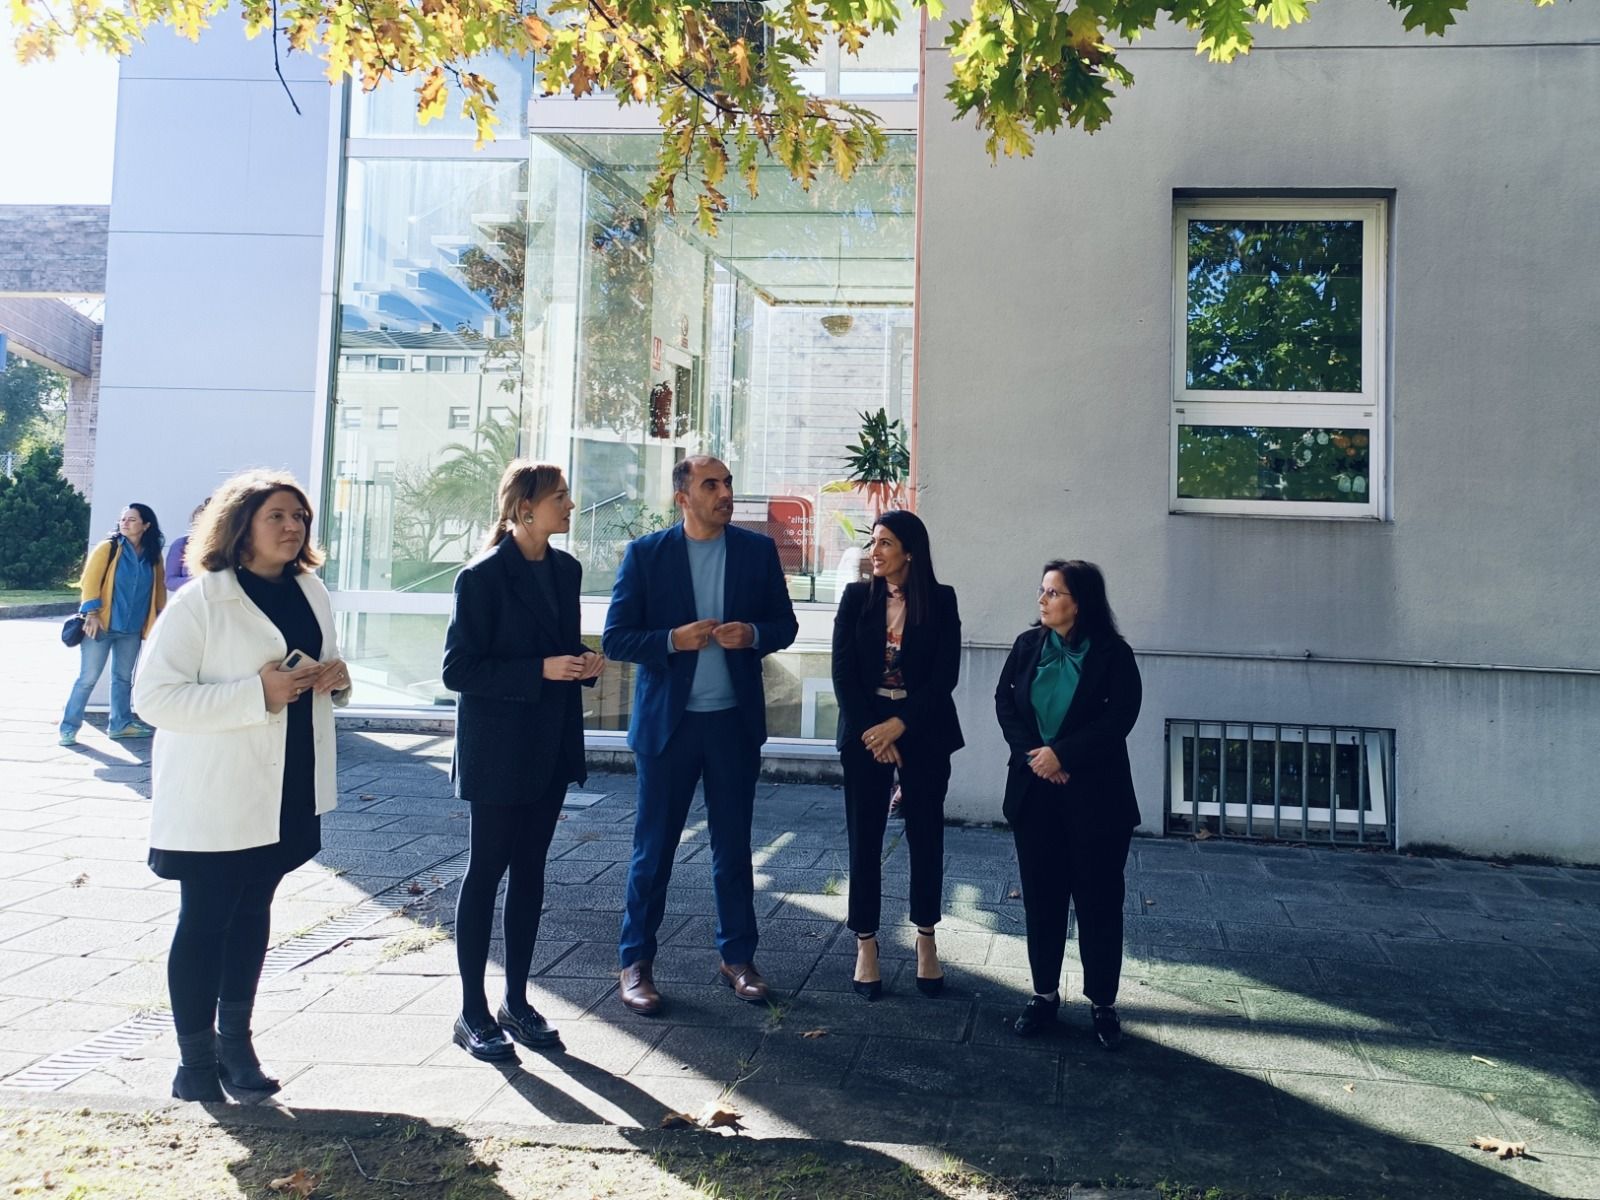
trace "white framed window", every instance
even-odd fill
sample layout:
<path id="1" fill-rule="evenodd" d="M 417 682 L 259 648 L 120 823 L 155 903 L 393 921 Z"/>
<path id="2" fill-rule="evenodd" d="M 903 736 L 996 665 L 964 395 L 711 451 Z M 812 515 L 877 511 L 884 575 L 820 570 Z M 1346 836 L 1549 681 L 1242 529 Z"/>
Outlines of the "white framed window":
<path id="1" fill-rule="evenodd" d="M 1260 516 L 1386 518 L 1386 204 L 1381 200 L 1179 199 L 1174 203 L 1174 382 L 1169 471 L 1171 511 Z"/>
<path id="2" fill-rule="evenodd" d="M 463 406 L 451 406 L 449 409 L 447 427 L 452 430 L 463 430 L 470 428 L 471 418 L 470 408 Z"/>
<path id="3" fill-rule="evenodd" d="M 360 429 L 362 424 L 363 411 L 360 407 L 348 406 L 341 406 L 340 412 L 341 427 L 347 429 Z"/>
<path id="4" fill-rule="evenodd" d="M 405 359 L 401 356 L 396 355 L 392 356 L 378 355 L 376 361 L 377 371 L 400 371 L 404 369 Z"/>
<path id="5" fill-rule="evenodd" d="M 400 410 L 398 406 L 385 406 L 378 409 L 378 428 L 388 430 L 397 429 L 400 422 Z"/>

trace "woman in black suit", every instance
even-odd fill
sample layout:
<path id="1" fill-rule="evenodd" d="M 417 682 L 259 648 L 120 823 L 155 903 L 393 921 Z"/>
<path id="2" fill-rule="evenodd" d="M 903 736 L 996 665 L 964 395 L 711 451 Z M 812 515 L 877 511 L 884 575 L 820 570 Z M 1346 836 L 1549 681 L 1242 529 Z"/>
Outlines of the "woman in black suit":
<path id="1" fill-rule="evenodd" d="M 517 459 L 507 467 L 499 487 L 499 515 L 485 550 L 459 573 L 441 672 L 445 686 L 459 694 L 453 775 L 456 796 L 470 805 L 470 855 L 456 910 L 456 942 L 463 1000 L 452 1038 L 477 1058 L 492 1060 L 516 1057 L 509 1036 L 532 1048 L 558 1044 L 558 1034 L 527 1001 L 526 986 L 542 909 L 546 856 L 569 783 L 586 779 L 579 685 L 592 685 L 605 667 L 605 658 L 585 648 L 580 635 L 581 566 L 575 558 L 548 545 L 551 535 L 568 531 L 573 504 L 560 467 Z M 496 1016 L 489 1015 L 484 982 L 497 890 L 509 870 L 504 912 L 505 996 Z"/>
<path id="2" fill-rule="evenodd" d="M 877 519 L 868 550 L 873 579 L 847 585 L 836 616 L 833 638 L 832 673 L 839 712 L 837 743 L 844 773 L 850 868 L 848 926 L 858 937 L 853 988 L 870 1001 L 882 994 L 877 941 L 881 904 L 881 854 L 891 789 L 898 772 L 910 862 L 910 918 L 917 927 L 917 987 L 924 995 L 937 996 L 944 986 L 933 930 L 940 918 L 943 875 L 943 807 L 949 780 L 951 755 L 964 744 L 952 696 L 960 666 L 960 621 L 955 590 L 936 581 L 927 530 L 915 514 L 894 509 Z"/>
<path id="3" fill-rule="evenodd" d="M 1069 903 L 1076 908 L 1085 993 L 1090 1002 L 1095 1037 L 1109 1050 L 1120 1045 L 1121 1033 L 1115 1006 L 1122 962 L 1124 870 L 1132 833 L 1140 820 L 1125 741 L 1141 709 L 1141 680 L 1132 650 L 1117 630 L 1100 569 L 1090 562 L 1053 560 L 1045 565 L 1038 595 L 1039 623 L 1017 637 L 996 687 L 996 715 L 1011 752 L 1003 811 L 1014 832 L 1026 919 L 1027 941 L 1034 993 L 1013 1027 L 1025 1037 L 1053 1028 L 1061 1002 L 1058 990 L 1068 928 Z"/>

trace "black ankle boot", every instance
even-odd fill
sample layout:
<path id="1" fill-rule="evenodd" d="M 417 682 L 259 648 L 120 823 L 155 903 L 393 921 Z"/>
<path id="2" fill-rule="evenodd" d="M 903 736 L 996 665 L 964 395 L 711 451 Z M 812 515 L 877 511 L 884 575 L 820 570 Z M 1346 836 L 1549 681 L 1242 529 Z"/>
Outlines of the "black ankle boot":
<path id="1" fill-rule="evenodd" d="M 246 1090 L 273 1093 L 281 1089 L 280 1081 L 265 1074 L 253 1047 L 251 1029 L 252 1001 L 220 1001 L 218 1007 L 218 1032 L 216 1044 L 216 1057 L 219 1075 L 234 1086 Z"/>
<path id="2" fill-rule="evenodd" d="M 182 1100 L 226 1104 L 227 1098 L 220 1085 L 216 1052 L 216 1035 L 211 1029 L 195 1034 L 177 1036 L 181 1062 L 175 1075 L 172 1088 L 173 1097 Z"/>

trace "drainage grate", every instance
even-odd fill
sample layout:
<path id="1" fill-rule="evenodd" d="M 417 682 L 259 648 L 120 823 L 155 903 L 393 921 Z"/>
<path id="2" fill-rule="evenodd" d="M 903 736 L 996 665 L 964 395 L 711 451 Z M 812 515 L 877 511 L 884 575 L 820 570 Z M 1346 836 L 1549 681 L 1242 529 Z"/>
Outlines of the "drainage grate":
<path id="1" fill-rule="evenodd" d="M 425 896 L 443 889 L 464 875 L 470 852 L 461 851 L 378 893 L 312 929 L 271 949 L 265 958 L 262 981 L 285 975 L 326 953 L 344 941 Z M 0 1088 L 52 1092 L 109 1062 L 128 1055 L 168 1029 L 171 1015 L 164 1009 L 141 1014 L 70 1049 L 56 1053 L 7 1078 L 0 1079 Z"/>

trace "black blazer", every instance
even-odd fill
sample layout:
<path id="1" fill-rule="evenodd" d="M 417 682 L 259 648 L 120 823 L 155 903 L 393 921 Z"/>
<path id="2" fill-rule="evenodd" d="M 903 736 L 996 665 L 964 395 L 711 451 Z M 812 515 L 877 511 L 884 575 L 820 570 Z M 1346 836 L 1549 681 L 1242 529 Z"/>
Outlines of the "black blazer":
<path id="1" fill-rule="evenodd" d="M 931 598 L 927 619 L 920 626 L 907 623 L 903 632 L 901 661 L 907 694 L 901 716 L 906 726 L 902 744 L 950 754 L 965 745 L 952 696 L 959 678 L 961 626 L 955 589 L 940 584 Z M 833 636 L 832 675 L 839 714 L 836 746 L 841 750 L 879 720 L 876 689 L 881 686 L 885 655 L 887 587 L 858 581 L 846 587 L 836 614 Z"/>
<path id="2" fill-rule="evenodd" d="M 458 694 L 456 740 L 451 772 L 457 798 L 470 802 L 509 805 L 535 802 L 554 782 L 553 771 L 563 760 L 568 767 L 568 782 L 586 780 L 581 699 L 577 682 L 544 680 L 542 662 L 545 657 L 586 652 L 580 633 L 581 564 L 569 554 L 549 548 L 559 612 L 553 611 L 529 573 L 513 538 L 509 536 L 465 566 L 456 578 L 453 610 L 446 636 L 442 670 L 444 686 Z"/>
<path id="3" fill-rule="evenodd" d="M 1070 778 L 1062 793 L 1067 803 L 1092 805 L 1108 831 L 1134 828 L 1141 819 L 1133 784 L 1125 739 L 1137 721 L 1142 699 L 1141 680 L 1133 652 L 1121 637 L 1092 638 L 1077 688 L 1056 739 L 1049 743 Z M 1030 696 L 1047 630 L 1037 625 L 1017 637 L 999 679 L 995 695 L 996 715 L 1010 752 L 1003 810 L 1006 820 L 1014 825 L 1022 813 L 1033 776 L 1027 753 L 1043 744 Z"/>

